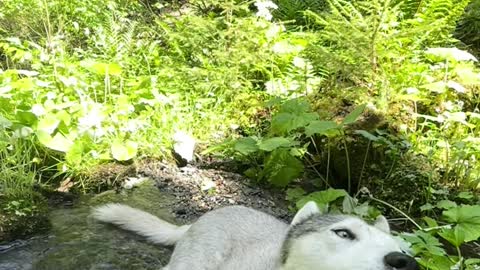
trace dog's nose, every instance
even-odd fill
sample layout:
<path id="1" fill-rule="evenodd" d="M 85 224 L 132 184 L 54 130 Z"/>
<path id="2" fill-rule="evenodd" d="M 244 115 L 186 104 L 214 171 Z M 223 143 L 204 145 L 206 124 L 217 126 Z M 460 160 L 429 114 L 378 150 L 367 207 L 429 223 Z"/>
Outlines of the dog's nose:
<path id="1" fill-rule="evenodd" d="M 384 257 L 384 261 L 386 265 L 391 267 L 397 270 L 419 270 L 419 267 L 415 259 L 403 253 L 399 252 L 391 252 Z"/>

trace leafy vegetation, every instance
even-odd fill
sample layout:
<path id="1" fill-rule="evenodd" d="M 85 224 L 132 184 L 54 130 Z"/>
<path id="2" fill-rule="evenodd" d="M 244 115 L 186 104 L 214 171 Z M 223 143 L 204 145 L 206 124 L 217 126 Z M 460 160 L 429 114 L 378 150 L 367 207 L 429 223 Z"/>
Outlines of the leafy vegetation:
<path id="1" fill-rule="evenodd" d="M 128 163 L 146 157 L 169 159 L 173 133 L 181 129 L 197 138 L 204 155 L 213 154 L 233 158 L 245 166 L 245 174 L 257 183 L 287 190 L 288 199 L 297 207 L 312 198 L 326 211 L 339 211 L 373 218 L 381 212 L 404 218 L 415 231 L 403 235 L 425 269 L 477 269 L 479 262 L 461 250 L 479 239 L 478 192 L 480 184 L 480 91 L 480 71 L 476 57 L 478 50 L 478 1 L 428 0 L 373 0 L 257 1 L 253 2 L 208 0 L 176 1 L 107 1 L 89 0 L 73 4 L 62 1 L 3 0 L 0 4 L 0 174 L 0 232 L 27 233 L 33 231 L 35 223 L 23 228 L 17 226 L 44 213 L 45 201 L 41 190 L 56 190 L 66 178 L 77 192 L 97 191 L 101 185 L 90 177 L 91 167 L 108 162 Z"/>

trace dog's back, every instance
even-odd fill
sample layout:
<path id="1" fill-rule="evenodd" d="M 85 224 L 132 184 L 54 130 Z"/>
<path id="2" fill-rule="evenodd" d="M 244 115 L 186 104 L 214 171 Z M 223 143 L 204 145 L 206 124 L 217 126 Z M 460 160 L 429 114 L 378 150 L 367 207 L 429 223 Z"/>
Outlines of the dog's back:
<path id="1" fill-rule="evenodd" d="M 170 263 L 165 269 L 173 270 L 182 269 L 199 269 L 198 265 L 212 265 L 221 266 L 214 269 L 234 269 L 238 270 L 249 269 L 261 269 L 265 270 L 276 269 L 276 264 L 279 260 L 279 256 L 283 241 L 288 230 L 288 225 L 267 214 L 241 206 L 231 206 L 215 210 L 204 215 L 196 221 L 177 244 Z M 248 260 L 239 260 L 239 258 L 248 258 Z"/>

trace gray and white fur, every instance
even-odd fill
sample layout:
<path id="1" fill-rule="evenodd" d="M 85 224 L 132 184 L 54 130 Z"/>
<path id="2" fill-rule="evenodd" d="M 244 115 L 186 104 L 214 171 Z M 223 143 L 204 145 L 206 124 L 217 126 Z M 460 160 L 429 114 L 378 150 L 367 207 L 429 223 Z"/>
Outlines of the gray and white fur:
<path id="1" fill-rule="evenodd" d="M 146 237 L 151 242 L 164 245 L 176 245 L 168 264 L 162 270 L 369 270 L 418 270 L 418 265 L 413 258 L 403 253 L 398 242 L 391 235 L 388 223 L 382 215 L 372 226 L 357 217 L 342 215 L 322 215 L 314 202 L 310 202 L 299 210 L 289 225 L 265 213 L 242 206 L 230 206 L 211 211 L 202 216 L 192 225 L 178 226 L 171 224 L 143 211 L 119 204 L 107 204 L 94 209 L 93 216 L 98 220 L 116 225 Z"/>

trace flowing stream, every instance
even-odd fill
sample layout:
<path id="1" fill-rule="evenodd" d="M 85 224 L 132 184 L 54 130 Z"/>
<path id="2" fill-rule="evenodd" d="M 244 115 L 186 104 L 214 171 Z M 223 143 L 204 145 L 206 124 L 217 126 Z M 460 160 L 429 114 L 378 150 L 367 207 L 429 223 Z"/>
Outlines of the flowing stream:
<path id="1" fill-rule="evenodd" d="M 130 191 L 125 191 L 119 195 L 112 191 L 93 197 L 85 196 L 76 201 L 73 207 L 52 209 L 49 216 L 53 227 L 47 234 L 35 236 L 27 240 L 19 240 L 0 246 L 0 270 L 94 270 L 128 270 L 159 269 L 168 262 L 171 249 L 147 243 L 143 238 L 121 230 L 113 226 L 96 222 L 90 215 L 91 207 L 106 202 L 123 202 L 135 207 L 140 207 L 166 220 L 173 222 L 173 218 L 168 210 L 175 200 L 169 195 L 161 193 L 158 189 L 150 185 L 145 185 Z"/>

